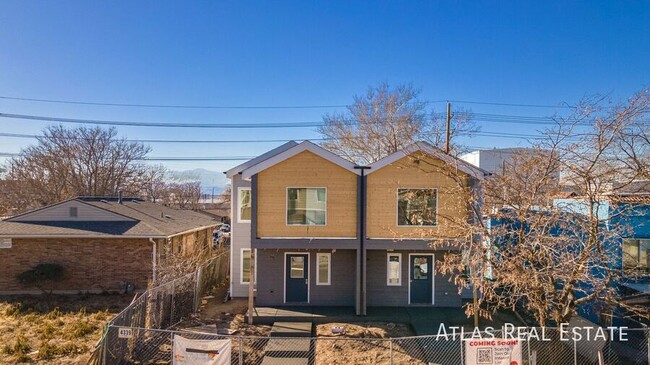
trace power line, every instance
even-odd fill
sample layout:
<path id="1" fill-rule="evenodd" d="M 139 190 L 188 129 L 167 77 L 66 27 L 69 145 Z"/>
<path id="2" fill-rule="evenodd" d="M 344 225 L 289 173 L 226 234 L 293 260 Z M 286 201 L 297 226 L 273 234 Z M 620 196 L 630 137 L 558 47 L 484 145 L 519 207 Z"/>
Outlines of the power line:
<path id="1" fill-rule="evenodd" d="M 283 105 L 279 106 L 267 105 L 193 105 L 171 104 L 120 103 L 98 102 L 70 100 L 50 99 L 19 97 L 9 96 L 0 96 L 0 99 L 20 101 L 63 104 L 123 107 L 158 108 L 191 109 L 315 109 L 338 108 L 350 107 L 350 104 L 308 105 Z M 424 103 L 440 103 L 451 102 L 465 104 L 490 105 L 497 106 L 539 108 L 549 108 L 562 109 L 566 108 L 570 109 L 574 107 L 567 104 L 561 105 L 527 104 L 494 102 L 484 101 L 443 99 L 445 100 L 423 100 Z"/>
<path id="2" fill-rule="evenodd" d="M 152 157 L 140 159 L 136 159 L 135 161 L 236 161 L 249 160 L 257 156 L 230 156 L 208 157 L 162 157 L 152 156 Z M 21 156 L 21 153 L 0 152 L 0 157 L 17 157 Z"/>
<path id="3" fill-rule="evenodd" d="M 322 141 L 326 138 L 296 138 L 292 139 L 285 139 L 239 140 L 180 140 L 150 139 L 124 139 L 128 142 L 151 143 L 213 143 L 217 144 L 238 143 L 279 143 L 299 140 L 302 141 L 306 140 L 313 141 Z M 43 135 L 8 133 L 0 133 L 0 137 L 23 138 L 35 139 L 40 138 L 49 138 Z M 84 140 L 80 137 L 65 137 L 65 139 L 74 140 Z M 92 140 L 92 138 L 88 138 L 88 140 Z M 61 138 L 60 136 L 55 138 Z"/>
<path id="4" fill-rule="evenodd" d="M 576 107 L 567 104 L 563 105 L 554 105 L 532 104 L 523 104 L 511 103 L 489 102 L 479 101 L 457 100 L 449 100 L 449 102 L 459 103 L 464 104 L 474 104 L 485 105 L 502 106 L 517 107 L 540 108 L 572 109 Z"/>
<path id="5" fill-rule="evenodd" d="M 49 103 L 66 104 L 103 106 L 120 107 L 162 108 L 179 109 L 314 109 L 337 108 L 347 107 L 348 105 L 343 104 L 335 105 L 294 105 L 280 106 L 262 105 L 258 106 L 246 105 L 228 106 L 206 105 L 185 105 L 163 104 L 141 104 L 119 103 L 93 102 L 49 99 L 25 98 L 5 96 L 0 96 L 0 99 L 11 100 Z"/>

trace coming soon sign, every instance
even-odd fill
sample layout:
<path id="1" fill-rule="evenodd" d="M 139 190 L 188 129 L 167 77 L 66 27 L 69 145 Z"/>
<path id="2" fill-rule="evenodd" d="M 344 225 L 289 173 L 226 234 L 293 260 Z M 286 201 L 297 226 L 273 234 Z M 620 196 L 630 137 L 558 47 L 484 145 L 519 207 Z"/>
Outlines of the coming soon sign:
<path id="1" fill-rule="evenodd" d="M 517 339 L 492 339 L 488 340 L 482 339 L 467 339 L 465 342 L 465 365 L 522 365 L 522 360 L 521 341 Z"/>

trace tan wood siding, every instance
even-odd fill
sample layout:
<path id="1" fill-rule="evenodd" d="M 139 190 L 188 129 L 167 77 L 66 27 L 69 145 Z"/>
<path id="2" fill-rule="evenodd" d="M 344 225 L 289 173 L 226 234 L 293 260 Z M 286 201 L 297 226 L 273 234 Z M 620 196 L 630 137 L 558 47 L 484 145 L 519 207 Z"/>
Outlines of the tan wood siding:
<path id="1" fill-rule="evenodd" d="M 393 163 L 369 174 L 367 178 L 367 237 L 372 238 L 445 238 L 458 236 L 459 232 L 454 226 L 453 222 L 467 218 L 467 203 L 456 180 L 449 176 L 450 167 L 440 160 L 417 153 Z M 437 221 L 437 227 L 397 226 L 397 188 L 430 188 L 437 189 L 437 204 L 438 208 Z M 467 176 L 463 172 L 455 171 L 462 177 L 463 184 L 467 185 Z"/>
<path id="2" fill-rule="evenodd" d="M 305 151 L 290 158 L 259 173 L 257 183 L 257 237 L 355 237 L 357 226 L 357 175 L 310 152 Z M 286 222 L 287 187 L 327 187 L 327 202 L 326 225 L 322 226 L 288 226 Z"/>

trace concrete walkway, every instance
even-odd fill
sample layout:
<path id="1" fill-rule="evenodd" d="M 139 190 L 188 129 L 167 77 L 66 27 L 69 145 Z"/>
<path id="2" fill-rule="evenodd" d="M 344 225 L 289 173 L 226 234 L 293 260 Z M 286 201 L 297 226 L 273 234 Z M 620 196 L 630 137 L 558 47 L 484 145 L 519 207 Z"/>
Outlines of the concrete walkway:
<path id="1" fill-rule="evenodd" d="M 309 365 L 313 352 L 311 341 L 313 323 L 309 322 L 275 322 L 272 327 L 271 332 L 271 339 L 269 339 L 264 350 L 265 355 L 261 365 Z"/>

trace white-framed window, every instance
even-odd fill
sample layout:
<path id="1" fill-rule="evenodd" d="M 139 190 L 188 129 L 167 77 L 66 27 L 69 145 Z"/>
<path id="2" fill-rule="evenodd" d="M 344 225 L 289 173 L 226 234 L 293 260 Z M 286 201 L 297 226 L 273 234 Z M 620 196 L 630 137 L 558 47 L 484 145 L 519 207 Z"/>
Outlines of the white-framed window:
<path id="1" fill-rule="evenodd" d="M 250 280 L 250 265 L 251 249 L 246 248 L 242 248 L 240 258 L 240 284 L 249 284 Z M 257 272 L 257 250 L 255 250 L 255 282 L 256 284 Z"/>
<path id="2" fill-rule="evenodd" d="M 8 249 L 6 248 L 12 248 L 12 239 L 10 238 L 3 238 L 5 239 L 0 239 L 0 248 Z"/>
<path id="3" fill-rule="evenodd" d="M 287 190 L 287 217 L 286 221 L 287 225 L 310 226 L 317 225 L 326 226 L 327 204 L 327 189 L 319 187 L 310 188 L 294 187 L 289 187 Z"/>
<path id="4" fill-rule="evenodd" d="M 240 187 L 238 190 L 238 222 L 243 223 L 247 223 L 251 221 L 252 209 L 252 203 L 251 188 L 244 188 Z"/>
<path id="5" fill-rule="evenodd" d="M 437 189 L 429 188 L 399 188 L 397 192 L 397 226 L 437 226 Z"/>
<path id="6" fill-rule="evenodd" d="M 623 241 L 623 265 L 625 269 L 635 269 L 648 270 L 650 267 L 650 239 L 625 238 Z"/>
<path id="7" fill-rule="evenodd" d="M 401 257 L 402 257 L 401 253 L 387 253 L 387 286 L 401 286 L 402 266 L 402 261 Z"/>
<path id="8" fill-rule="evenodd" d="M 331 285 L 331 253 L 317 253 L 316 258 L 317 262 L 317 266 L 316 285 Z"/>

